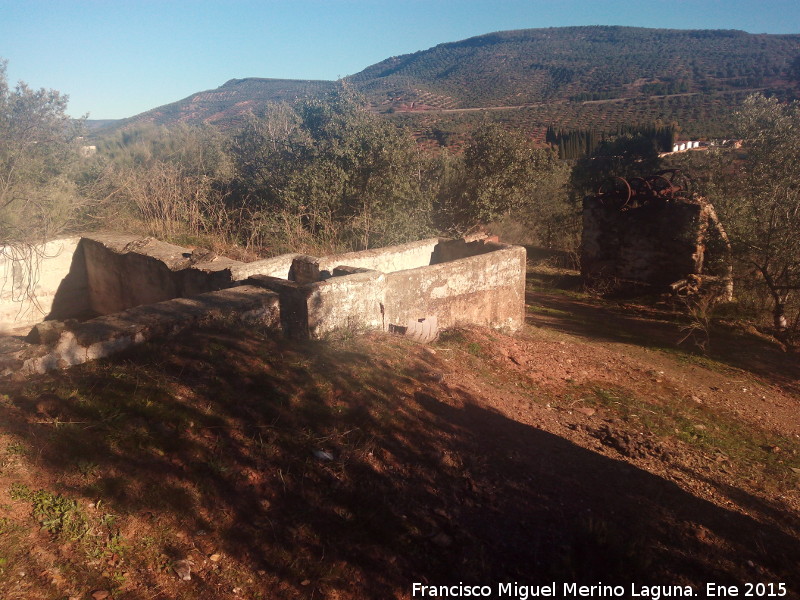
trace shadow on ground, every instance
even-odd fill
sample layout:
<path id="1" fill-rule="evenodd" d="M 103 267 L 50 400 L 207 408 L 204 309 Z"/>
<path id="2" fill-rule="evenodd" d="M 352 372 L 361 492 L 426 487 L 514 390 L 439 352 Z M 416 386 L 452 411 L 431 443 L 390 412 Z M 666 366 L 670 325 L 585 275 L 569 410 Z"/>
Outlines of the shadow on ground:
<path id="1" fill-rule="evenodd" d="M 391 598 L 410 593 L 412 582 L 435 584 L 573 581 L 591 583 L 693 584 L 701 591 L 706 581 L 735 584 L 748 577 L 783 581 L 798 590 L 799 524 L 774 520 L 780 509 L 747 494 L 748 515 L 718 507 L 628 463 L 606 457 L 484 407 L 481 399 L 437 382 L 437 357 L 405 341 L 382 337 L 339 344 L 301 344 L 272 340 L 256 332 L 207 329 L 189 332 L 161 346 L 147 345 L 122 357 L 14 384 L 8 391 L 11 401 L 0 406 L 0 422 L 30 449 L 59 492 L 102 501 L 121 518 L 171 535 L 157 540 L 158 550 L 174 561 L 194 548 L 206 553 L 220 551 L 259 576 L 240 584 L 246 597 L 311 598 Z M 189 585 L 159 597 L 215 597 L 220 575 L 199 571 Z M 159 575 L 148 567 L 146 550 L 130 558 L 141 586 L 159 590 Z M 536 295 L 535 302 L 570 307 L 588 320 L 610 317 L 591 305 Z M 575 320 L 564 319 L 563 329 L 582 335 L 601 335 Z M 41 397 L 48 398 L 48 419 L 42 419 Z"/>
<path id="2" fill-rule="evenodd" d="M 776 343 L 762 336 L 737 328 L 716 324 L 707 335 L 693 336 L 689 332 L 690 321 L 682 311 L 668 307 L 622 302 L 615 303 L 578 293 L 583 288 L 578 274 L 564 273 L 548 275 L 529 273 L 526 301 L 529 310 L 527 322 L 533 326 L 550 328 L 589 340 L 638 345 L 642 347 L 705 357 L 768 379 L 796 393 L 800 393 L 800 355 L 796 352 L 786 351 Z M 543 282 L 560 293 L 536 289 Z"/>

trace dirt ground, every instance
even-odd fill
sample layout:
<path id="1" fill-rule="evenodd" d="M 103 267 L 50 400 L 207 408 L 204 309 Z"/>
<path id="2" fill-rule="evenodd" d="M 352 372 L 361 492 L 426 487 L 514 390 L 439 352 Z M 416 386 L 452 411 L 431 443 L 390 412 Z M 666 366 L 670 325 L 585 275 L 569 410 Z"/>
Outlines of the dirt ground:
<path id="1" fill-rule="evenodd" d="M 523 597 L 524 590 L 503 595 L 498 585 L 557 586 L 555 597 L 565 597 L 563 583 L 623 585 L 625 596 L 652 596 L 673 585 L 705 599 L 708 584 L 737 586 L 742 598 L 751 583 L 766 596 L 800 598 L 800 360 L 766 337 L 738 324 L 718 323 L 707 337 L 685 339 L 688 324 L 667 305 L 608 302 L 578 292 L 571 274 L 530 278 L 527 328 L 514 335 L 480 329 L 449 330 L 428 347 L 380 333 L 301 345 L 276 339 L 266 333 L 218 327 L 189 332 L 162 344 L 148 344 L 124 356 L 0 386 L 0 598 L 149 598 L 412 598 L 415 585 L 488 585 L 493 597 Z"/>

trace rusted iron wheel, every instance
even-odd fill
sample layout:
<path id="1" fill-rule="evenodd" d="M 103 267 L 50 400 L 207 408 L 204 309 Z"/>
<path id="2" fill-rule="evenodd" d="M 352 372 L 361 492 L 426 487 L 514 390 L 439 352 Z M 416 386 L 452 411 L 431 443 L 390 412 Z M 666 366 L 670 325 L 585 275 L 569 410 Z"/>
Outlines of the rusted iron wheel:
<path id="1" fill-rule="evenodd" d="M 623 177 L 614 177 L 602 183 L 598 189 L 596 196 L 605 204 L 607 200 L 612 200 L 620 203 L 620 206 L 625 206 L 630 200 L 632 196 L 632 190 L 630 185 Z"/>
<path id="2" fill-rule="evenodd" d="M 647 180 L 641 177 L 633 177 L 628 181 L 632 191 L 632 199 L 626 206 L 630 208 L 633 207 L 632 205 L 640 206 L 653 195 L 653 191 Z"/>
<path id="3" fill-rule="evenodd" d="M 691 191 L 692 181 L 691 177 L 680 169 L 667 169 L 658 172 L 654 175 L 666 178 L 673 189 L 673 196 L 678 197 L 691 197 Z"/>
<path id="4" fill-rule="evenodd" d="M 647 182 L 652 190 L 654 196 L 667 200 L 672 199 L 675 190 L 670 181 L 666 177 L 659 175 L 653 175 L 648 177 L 647 178 Z"/>

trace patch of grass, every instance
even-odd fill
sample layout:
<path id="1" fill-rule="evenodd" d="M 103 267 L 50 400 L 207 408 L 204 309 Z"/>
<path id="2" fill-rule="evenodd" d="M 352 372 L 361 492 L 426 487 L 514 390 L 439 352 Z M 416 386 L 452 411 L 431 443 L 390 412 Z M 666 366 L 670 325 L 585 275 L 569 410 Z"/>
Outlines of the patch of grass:
<path id="1" fill-rule="evenodd" d="M 679 363 L 699 366 L 712 371 L 724 374 L 730 374 L 736 371 L 724 363 L 708 357 L 708 356 L 689 351 L 679 347 L 658 346 L 651 348 L 660 352 L 673 356 Z"/>
<path id="2" fill-rule="evenodd" d="M 91 559 L 103 559 L 116 556 L 116 563 L 129 552 L 130 548 L 115 526 L 116 516 L 106 513 L 96 517 L 92 517 L 82 510 L 76 501 L 61 495 L 41 489 L 34 491 L 23 484 L 16 483 L 11 486 L 10 494 L 13 499 L 30 503 L 33 517 L 40 523 L 41 527 L 62 540 L 80 543 L 87 557 Z"/>
<path id="3" fill-rule="evenodd" d="M 679 398 L 672 398 L 660 404 L 646 402 L 635 397 L 624 390 L 595 387 L 591 390 L 596 403 L 610 409 L 627 422 L 638 422 L 653 434 L 663 437 L 673 437 L 685 443 L 699 447 L 704 451 L 716 455 L 722 454 L 744 471 L 754 472 L 754 468 L 762 467 L 765 479 L 776 483 L 789 482 L 792 468 L 800 468 L 800 444 L 795 440 L 755 428 L 718 412 L 712 412 L 708 409 L 691 401 Z"/>
<path id="4" fill-rule="evenodd" d="M 12 499 L 25 501 L 31 503 L 33 516 L 37 519 L 42 527 L 51 533 L 72 541 L 78 540 L 85 536 L 89 529 L 89 525 L 86 515 L 78 506 L 77 502 L 60 495 L 44 490 L 31 491 L 25 484 L 14 483 L 11 488 L 10 493 Z"/>
<path id="5" fill-rule="evenodd" d="M 541 315 L 558 317 L 567 318 L 573 318 L 573 314 L 567 311 L 542 306 L 532 305 L 528 305 L 527 309 L 529 313 L 539 314 Z"/>
<path id="6" fill-rule="evenodd" d="M 590 296 L 584 291 L 584 285 L 579 273 L 575 270 L 550 267 L 543 265 L 529 266 L 526 278 L 526 287 L 528 291 L 537 291 L 574 298 L 584 299 Z"/>
<path id="7" fill-rule="evenodd" d="M 27 449 L 23 444 L 19 443 L 13 443 L 8 445 L 6 449 L 7 454 L 12 455 L 19 456 L 23 456 L 27 454 Z"/>
<path id="8" fill-rule="evenodd" d="M 99 466 L 95 462 L 86 460 L 78 460 L 76 464 L 76 468 L 81 475 L 88 478 L 96 475 L 99 470 Z"/>
<path id="9" fill-rule="evenodd" d="M 441 332 L 439 336 L 437 344 L 442 346 L 455 345 L 459 345 L 466 342 L 466 337 L 463 331 L 458 329 L 449 329 Z"/>
<path id="10" fill-rule="evenodd" d="M 479 357 L 483 357 L 484 355 L 482 347 L 479 343 L 475 342 L 470 342 L 466 348 L 467 352 L 468 352 L 474 356 Z"/>

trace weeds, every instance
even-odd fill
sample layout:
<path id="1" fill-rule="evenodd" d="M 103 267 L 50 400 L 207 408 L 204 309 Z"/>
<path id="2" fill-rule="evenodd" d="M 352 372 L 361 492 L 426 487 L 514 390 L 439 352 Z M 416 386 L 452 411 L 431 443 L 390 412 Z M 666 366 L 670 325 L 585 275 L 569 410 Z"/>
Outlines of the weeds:
<path id="1" fill-rule="evenodd" d="M 476 342 L 470 342 L 467 346 L 467 351 L 474 356 L 479 357 L 483 357 L 484 353 L 482 348 L 480 344 Z"/>
<path id="2" fill-rule="evenodd" d="M 466 342 L 466 337 L 463 331 L 458 329 L 448 329 L 440 333 L 438 341 L 439 344 L 444 346 L 451 345 L 458 345 Z"/>
<path id="3" fill-rule="evenodd" d="M 33 517 L 39 522 L 42 528 L 58 538 L 67 541 L 80 543 L 87 557 L 91 559 L 103 559 L 112 557 L 118 565 L 130 549 L 121 535 L 115 528 L 116 516 L 105 513 L 98 518 L 92 518 L 81 509 L 76 501 L 45 490 L 32 491 L 24 484 L 15 483 L 11 485 L 10 495 L 12 499 L 30 503 Z M 2 532 L 2 523 L 0 523 L 0 532 Z M 100 506 L 99 501 L 96 508 Z"/>
<path id="4" fill-rule="evenodd" d="M 13 443 L 8 446 L 6 450 L 7 454 L 11 455 L 20 456 L 24 456 L 27 452 L 25 446 L 20 443 Z"/>
<path id="5" fill-rule="evenodd" d="M 680 345 L 689 340 L 705 354 L 709 351 L 715 306 L 719 299 L 711 294 L 696 294 L 690 297 L 682 298 L 689 320 L 687 324 L 681 327 L 681 332 L 684 336 L 676 343 Z"/>
<path id="6" fill-rule="evenodd" d="M 765 475 L 769 474 L 772 481 L 780 480 L 792 468 L 800 467 L 800 445 L 790 439 L 746 426 L 737 420 L 719 413 L 713 413 L 692 402 L 674 397 L 661 405 L 640 400 L 623 390 L 594 387 L 592 393 L 598 403 L 613 411 L 627 422 L 638 422 L 653 434 L 663 437 L 671 437 L 715 455 L 723 454 L 737 463 L 740 468 L 750 471 L 755 464 L 763 465 Z"/>
<path id="7" fill-rule="evenodd" d="M 91 461 L 83 460 L 78 460 L 76 464 L 77 469 L 81 475 L 87 478 L 91 477 L 97 474 L 99 470 L 99 466 L 95 463 Z"/>
<path id="8" fill-rule="evenodd" d="M 89 524 L 86 516 L 79 508 L 77 502 L 60 495 L 42 490 L 32 491 L 23 484 L 16 483 L 11 486 L 10 494 L 12 499 L 31 502 L 33 515 L 39 522 L 43 528 L 55 535 L 59 535 L 74 542 L 84 537 L 89 530 Z"/>

